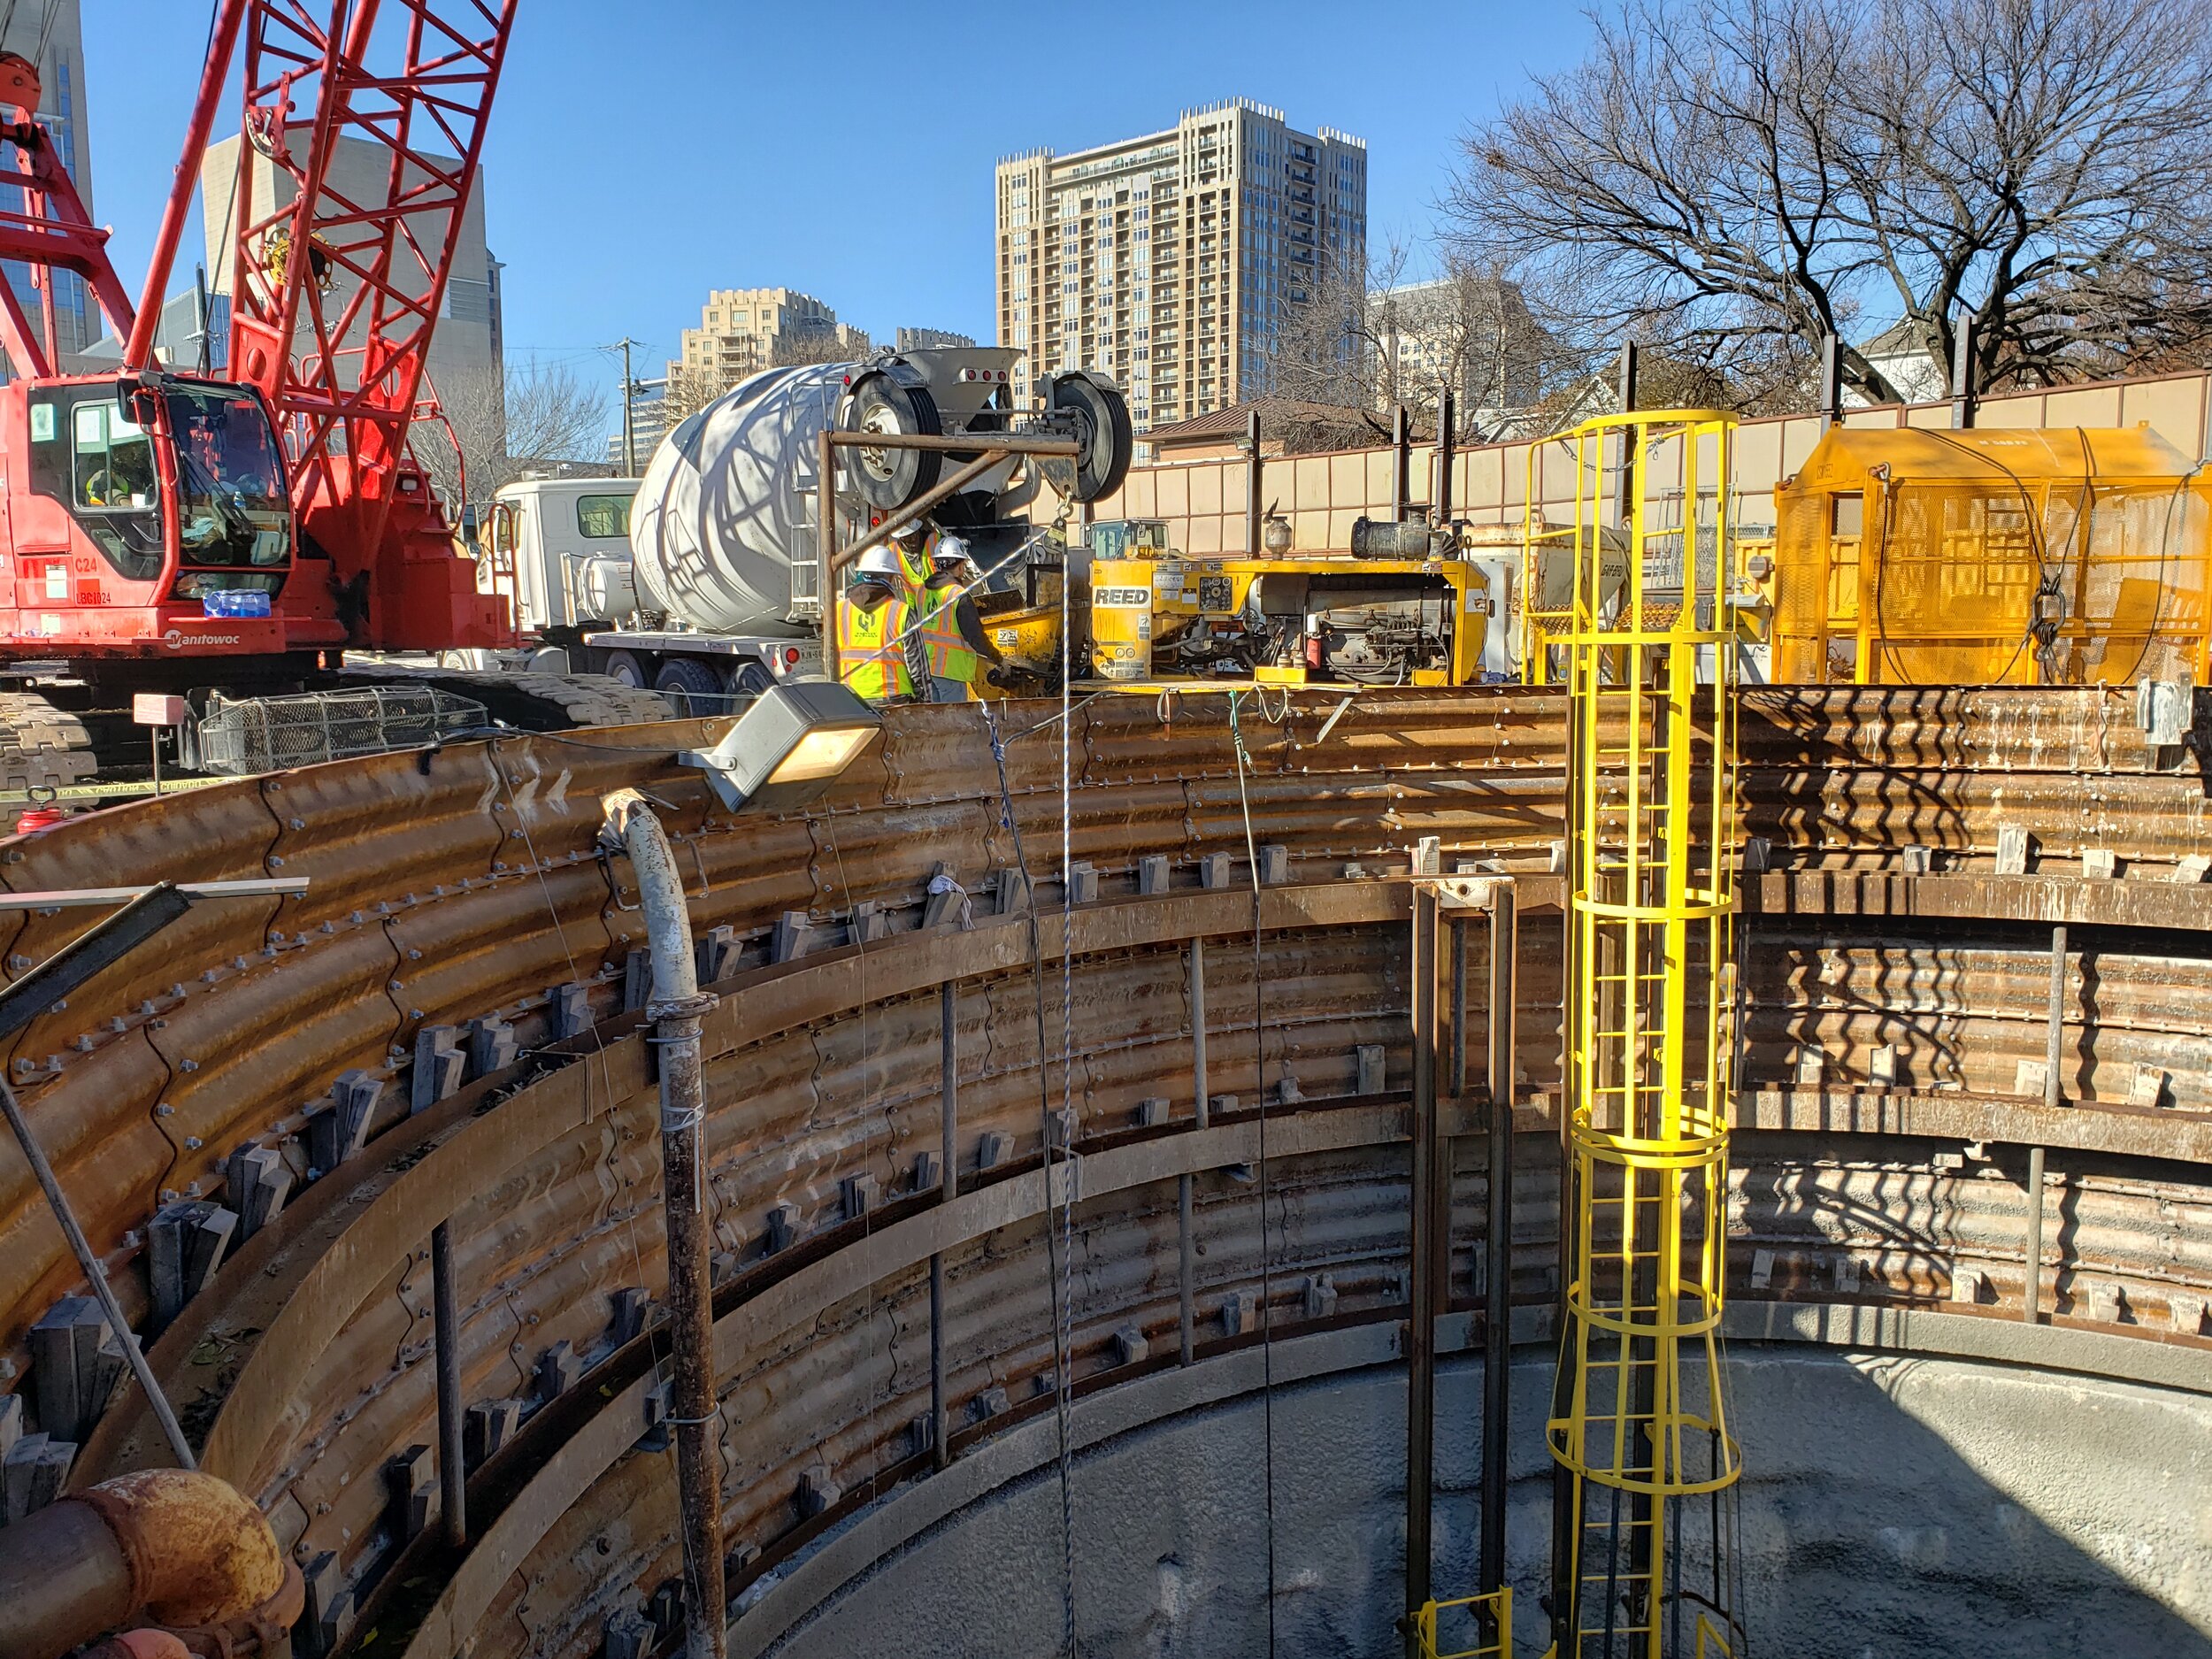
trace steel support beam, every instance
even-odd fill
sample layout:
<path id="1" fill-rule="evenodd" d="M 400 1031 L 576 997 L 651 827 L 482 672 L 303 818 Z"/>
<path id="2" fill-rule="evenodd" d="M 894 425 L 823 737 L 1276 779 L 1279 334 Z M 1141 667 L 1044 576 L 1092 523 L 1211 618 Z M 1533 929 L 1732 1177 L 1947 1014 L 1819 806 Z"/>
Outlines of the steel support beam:
<path id="1" fill-rule="evenodd" d="M 1490 888 L 1488 1002 L 1486 1068 L 1487 1152 L 1485 1282 L 1483 1443 L 1480 1548 L 1477 1591 L 1489 1594 L 1505 1585 L 1509 1436 L 1510 1408 L 1513 1118 L 1516 1038 L 1517 895 L 1510 878 L 1498 879 Z"/>
<path id="2" fill-rule="evenodd" d="M 1202 1130 L 1210 1125 L 1204 940 L 1194 935 L 1187 947 L 1188 1018 L 1191 1030 L 1195 1125 Z M 1190 1363 L 1194 1352 L 1194 1199 L 1193 1177 L 1187 1173 L 1179 1177 L 1179 1356 L 1181 1363 Z"/>
<path id="3" fill-rule="evenodd" d="M 441 1222 L 431 1234 L 436 1390 L 442 1532 L 448 1546 L 457 1551 L 465 1547 L 468 1539 L 458 1317 L 449 1223 Z"/>
<path id="4" fill-rule="evenodd" d="M 1423 881 L 1415 887 L 1411 934 L 1411 1006 L 1412 1059 L 1409 1160 L 1409 1302 L 1407 1331 L 1408 1396 L 1405 1628 L 1408 1655 L 1418 1655 L 1415 1617 L 1432 1596 L 1435 1282 L 1436 1192 L 1439 949 L 1441 933 L 1435 886 Z"/>
<path id="5" fill-rule="evenodd" d="M 1408 411 L 1402 403 L 1394 409 L 1393 446 L 1394 451 L 1391 523 L 1404 523 L 1409 510 L 1410 446 Z"/>
<path id="6" fill-rule="evenodd" d="M 941 1202 L 949 1202 L 957 1195 L 957 1024 L 958 981 L 948 979 L 941 987 Z M 929 1263 L 932 1454 L 933 1466 L 941 1471 L 951 1463 L 944 1348 L 944 1273 L 942 1251 L 932 1252 Z"/>
<path id="7" fill-rule="evenodd" d="M 1246 514 L 1247 557 L 1256 558 L 1263 557 L 1263 465 L 1261 451 L 1261 430 L 1259 411 L 1256 404 L 1248 413 L 1245 444 L 1248 453 L 1248 466 Z"/>

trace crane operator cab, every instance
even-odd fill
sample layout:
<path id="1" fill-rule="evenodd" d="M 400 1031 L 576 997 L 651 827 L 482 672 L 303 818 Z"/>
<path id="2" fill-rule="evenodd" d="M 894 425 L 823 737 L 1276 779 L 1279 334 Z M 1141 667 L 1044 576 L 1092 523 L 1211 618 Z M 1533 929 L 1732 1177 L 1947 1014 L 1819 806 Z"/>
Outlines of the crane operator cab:
<path id="1" fill-rule="evenodd" d="M 20 382 L 0 388 L 0 425 L 29 465 L 6 483 L 12 591 L 0 596 L 0 638 L 72 656 L 77 648 L 158 653 L 184 640 L 198 649 L 227 645 L 194 625 L 219 618 L 241 649 L 267 649 L 260 630 L 238 628 L 239 622 L 269 616 L 293 565 L 294 528 L 282 455 L 266 403 L 254 388 L 151 373 L 118 379 Z"/>

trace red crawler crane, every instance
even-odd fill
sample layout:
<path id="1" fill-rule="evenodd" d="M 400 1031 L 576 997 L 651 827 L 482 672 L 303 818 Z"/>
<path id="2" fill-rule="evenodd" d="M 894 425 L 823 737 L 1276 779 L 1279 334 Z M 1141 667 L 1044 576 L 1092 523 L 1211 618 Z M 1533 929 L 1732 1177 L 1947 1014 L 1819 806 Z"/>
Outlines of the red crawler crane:
<path id="1" fill-rule="evenodd" d="M 11 583 L 0 594 L 0 787 L 67 787 L 89 775 L 100 750 L 130 756 L 132 693 L 184 694 L 186 759 L 206 712 L 253 697 L 297 703 L 365 678 L 341 668 L 344 649 L 436 651 L 511 642 L 504 600 L 480 590 L 475 565 L 455 553 L 444 511 L 407 447 L 411 423 L 438 416 L 426 372 L 518 0 L 218 0 L 210 50 L 145 284 L 134 309 L 35 112 L 40 92 L 34 65 L 0 58 L 0 151 L 13 147 L 25 209 L 0 214 L 0 257 L 30 265 L 46 307 L 42 329 L 0 282 L 0 334 L 17 377 L 0 388 L 0 532 Z M 231 381 L 180 375 L 157 363 L 154 347 L 159 309 L 240 34 L 247 42 L 232 255 Z M 477 697 L 503 718 L 541 727 L 654 717 L 664 705 L 580 678 L 446 675 L 405 680 L 418 697 L 435 684 Z M 124 347 L 121 373 L 59 373 L 50 287 L 58 269 L 82 276 Z"/>

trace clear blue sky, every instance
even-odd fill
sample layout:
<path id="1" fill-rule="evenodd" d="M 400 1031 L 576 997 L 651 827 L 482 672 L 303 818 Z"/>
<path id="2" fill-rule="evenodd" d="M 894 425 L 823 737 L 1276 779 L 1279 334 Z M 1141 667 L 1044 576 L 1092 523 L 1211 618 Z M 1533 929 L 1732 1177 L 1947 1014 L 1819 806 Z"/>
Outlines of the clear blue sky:
<path id="1" fill-rule="evenodd" d="M 611 386 L 616 373 L 594 348 L 627 334 L 643 342 L 641 373 L 657 373 L 711 288 L 786 284 L 813 294 L 882 341 L 900 324 L 946 327 L 992 337 L 992 165 L 1002 156 L 1041 146 L 1067 151 L 1170 125 L 1182 108 L 1240 95 L 1281 108 L 1294 127 L 1336 126 L 1369 142 L 1371 237 L 1425 244 L 1458 134 L 1526 80 L 1578 57 L 1587 27 L 1578 12 L 1545 0 L 1510 4 L 1379 0 L 1048 5 L 736 4 L 726 0 L 523 0 L 487 148 L 488 242 L 503 263 L 508 353 L 563 358 Z M 135 294 L 171 176 L 206 35 L 207 0 L 84 0 L 96 216 L 114 227 L 117 267 Z M 201 235 L 195 221 L 179 262 L 187 282 Z M 234 96 L 217 128 L 234 131 Z"/>

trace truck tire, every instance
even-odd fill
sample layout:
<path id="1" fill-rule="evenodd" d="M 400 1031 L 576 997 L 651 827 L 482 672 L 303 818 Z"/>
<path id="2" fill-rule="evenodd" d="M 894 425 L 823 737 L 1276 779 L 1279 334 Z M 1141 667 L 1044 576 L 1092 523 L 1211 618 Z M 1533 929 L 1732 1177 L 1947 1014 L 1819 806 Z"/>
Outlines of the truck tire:
<path id="1" fill-rule="evenodd" d="M 654 690 L 665 695 L 680 716 L 701 717 L 726 713 L 729 699 L 721 674 L 710 665 L 689 658 L 673 656 L 665 661 L 654 679 Z"/>
<path id="2" fill-rule="evenodd" d="M 1049 403 L 1053 411 L 1072 412 L 1083 448 L 1073 465 L 1075 500 L 1087 503 L 1112 494 L 1125 480 L 1133 453 L 1133 430 L 1125 400 L 1118 390 L 1100 378 L 1079 371 L 1056 376 L 1050 387 Z"/>
<path id="3" fill-rule="evenodd" d="M 936 485 L 944 457 L 937 451 L 850 449 L 844 450 L 844 477 L 869 505 L 885 512 L 895 511 Z M 864 376 L 852 390 L 847 424 L 852 431 L 927 435 L 940 434 L 942 427 L 933 398 L 922 386 L 905 386 L 880 371 Z"/>
<path id="4" fill-rule="evenodd" d="M 602 672 L 605 677 L 621 685 L 638 689 L 647 688 L 650 679 L 641 658 L 634 653 L 626 650 L 614 650 L 607 654 Z"/>
<path id="5" fill-rule="evenodd" d="M 98 769 L 89 734 L 81 719 L 32 692 L 0 693 L 0 787 L 12 791 L 62 787 L 91 780 Z"/>
<path id="6" fill-rule="evenodd" d="M 728 689 L 733 696 L 755 697 L 772 689 L 775 680 L 768 667 L 757 661 L 747 661 L 738 665 L 729 676 Z"/>

